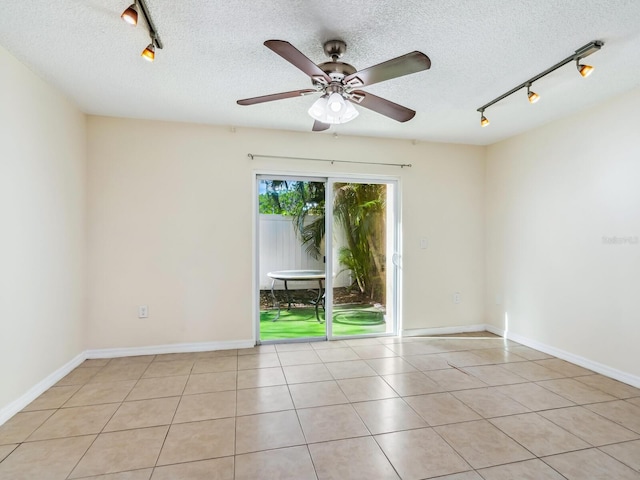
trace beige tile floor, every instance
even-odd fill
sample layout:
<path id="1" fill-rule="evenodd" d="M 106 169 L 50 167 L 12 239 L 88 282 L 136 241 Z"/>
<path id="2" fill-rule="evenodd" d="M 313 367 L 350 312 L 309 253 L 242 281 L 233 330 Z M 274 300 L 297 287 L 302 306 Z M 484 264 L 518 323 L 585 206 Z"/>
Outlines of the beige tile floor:
<path id="1" fill-rule="evenodd" d="M 640 390 L 490 334 L 451 337 L 354 339 L 348 341 L 261 346 L 252 349 L 93 360 L 89 359 L 0 428 L 0 479 L 186 480 L 279 479 L 387 479 L 496 480 L 521 479 L 640 479 Z"/>

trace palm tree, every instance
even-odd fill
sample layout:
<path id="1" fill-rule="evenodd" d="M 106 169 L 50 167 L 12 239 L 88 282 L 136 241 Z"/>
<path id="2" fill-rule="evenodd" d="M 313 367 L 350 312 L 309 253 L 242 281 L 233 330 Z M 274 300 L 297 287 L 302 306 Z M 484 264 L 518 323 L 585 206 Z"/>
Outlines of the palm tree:
<path id="1" fill-rule="evenodd" d="M 376 184 L 341 183 L 336 185 L 334 200 L 334 218 L 340 225 L 345 236 L 347 245 L 340 248 L 339 253 L 339 263 L 351 271 L 361 293 L 367 294 L 372 299 L 379 298 L 384 305 L 385 283 L 384 275 L 385 209 L 386 185 Z"/>
<path id="2" fill-rule="evenodd" d="M 335 185 L 333 206 L 334 218 L 344 234 L 346 241 L 346 246 L 341 247 L 338 253 L 338 260 L 345 270 L 350 270 L 360 292 L 373 299 L 377 297 L 384 305 L 384 252 L 385 230 L 385 209 L 386 185 L 374 184 L 340 183 Z M 298 209 L 293 216 L 294 225 L 302 243 L 306 248 L 307 252 L 316 259 L 323 255 L 322 246 L 325 234 L 324 195 L 324 183 L 314 183 L 313 187 L 300 191 L 308 207 Z"/>

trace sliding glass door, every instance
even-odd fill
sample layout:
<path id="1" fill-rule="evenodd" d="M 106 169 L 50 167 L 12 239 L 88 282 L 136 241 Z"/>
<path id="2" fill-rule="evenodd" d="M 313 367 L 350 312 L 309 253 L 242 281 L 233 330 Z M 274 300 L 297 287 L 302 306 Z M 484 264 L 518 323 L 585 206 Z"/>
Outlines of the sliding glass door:
<path id="1" fill-rule="evenodd" d="M 366 336 L 397 333 L 397 286 L 398 272 L 394 262 L 397 257 L 397 219 L 396 182 L 346 179 L 330 179 L 329 183 L 332 196 L 332 222 L 331 263 L 332 279 L 331 298 L 330 332 L 329 337 L 343 337 Z"/>
<path id="2" fill-rule="evenodd" d="M 257 231 L 257 278 L 259 302 L 259 316 L 256 330 L 259 343 L 319 340 L 330 338 L 394 334 L 397 330 L 397 286 L 398 274 L 395 262 L 398 240 L 397 185 L 395 181 L 257 175 L 258 206 Z"/>
<path id="3" fill-rule="evenodd" d="M 325 244 L 324 240 L 326 183 L 325 179 L 277 176 L 258 176 L 258 265 L 260 309 L 258 336 L 260 342 L 279 341 L 297 341 L 326 338 L 325 304 Z"/>

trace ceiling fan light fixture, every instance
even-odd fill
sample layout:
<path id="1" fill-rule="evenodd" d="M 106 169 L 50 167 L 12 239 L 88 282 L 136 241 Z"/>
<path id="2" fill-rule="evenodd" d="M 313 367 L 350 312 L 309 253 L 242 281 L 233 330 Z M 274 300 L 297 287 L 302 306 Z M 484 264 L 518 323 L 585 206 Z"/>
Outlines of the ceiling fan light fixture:
<path id="1" fill-rule="evenodd" d="M 342 114 L 338 123 L 346 123 L 356 118 L 359 114 L 358 110 L 355 107 L 351 102 L 345 102 L 345 108 Z"/>
<path id="2" fill-rule="evenodd" d="M 330 114 L 335 115 L 340 115 L 346 108 L 346 103 L 342 95 L 337 92 L 333 92 L 335 93 L 330 94 L 327 100 L 327 106 Z"/>
<path id="3" fill-rule="evenodd" d="M 137 4 L 133 3 L 121 14 L 121 18 L 127 23 L 133 26 L 137 26 L 138 17 Z"/>
<path id="4" fill-rule="evenodd" d="M 322 96 L 314 102 L 312 106 L 308 110 L 309 115 L 316 120 L 321 122 L 326 123 L 323 119 L 327 118 L 326 117 L 327 105 L 327 96 Z"/>
<path id="5" fill-rule="evenodd" d="M 324 95 L 314 102 L 314 103 L 308 110 L 309 115 L 316 121 L 327 124 L 341 124 L 346 123 L 354 119 L 360 114 L 352 103 L 344 100 L 340 94 L 337 94 L 341 97 L 343 104 L 342 111 L 336 112 L 331 109 L 331 96 Z M 330 95 L 336 95 L 335 93 Z"/>
<path id="6" fill-rule="evenodd" d="M 141 54 L 142 58 L 152 63 L 155 59 L 155 47 L 153 42 L 152 42 L 145 48 Z"/>
<path id="7" fill-rule="evenodd" d="M 585 64 L 580 64 L 580 59 L 576 59 L 576 66 L 578 71 L 583 78 L 587 77 L 593 72 L 594 68 L 593 66 Z"/>

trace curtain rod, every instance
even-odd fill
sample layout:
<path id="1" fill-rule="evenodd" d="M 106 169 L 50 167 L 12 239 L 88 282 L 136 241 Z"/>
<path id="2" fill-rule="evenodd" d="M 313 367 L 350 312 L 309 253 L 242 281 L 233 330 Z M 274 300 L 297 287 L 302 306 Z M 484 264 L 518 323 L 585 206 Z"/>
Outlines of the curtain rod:
<path id="1" fill-rule="evenodd" d="M 372 165 L 393 166 L 402 168 L 407 167 L 412 167 L 412 164 L 388 163 L 366 162 L 359 161 L 339 160 L 312 158 L 267 155 L 257 154 L 248 153 L 247 156 L 252 160 L 255 158 L 278 159 L 296 160 L 309 161 L 328 162 L 332 164 L 336 163 L 357 164 Z"/>

